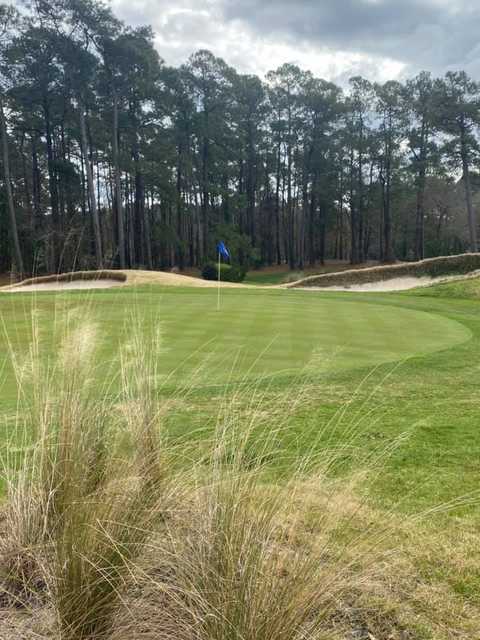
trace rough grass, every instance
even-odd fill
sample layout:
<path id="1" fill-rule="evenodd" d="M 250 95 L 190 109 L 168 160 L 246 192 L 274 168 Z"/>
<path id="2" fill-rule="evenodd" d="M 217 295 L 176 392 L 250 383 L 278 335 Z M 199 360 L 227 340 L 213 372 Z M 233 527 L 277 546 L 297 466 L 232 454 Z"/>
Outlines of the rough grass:
<path id="1" fill-rule="evenodd" d="M 444 276 L 468 274 L 480 269 L 480 253 L 469 253 L 460 255 L 432 258 L 421 261 L 347 270 L 342 272 L 310 276 L 286 285 L 288 287 L 324 287 L 361 284 L 386 280 L 402 277 L 428 277 L 435 278 Z"/>
<path id="2" fill-rule="evenodd" d="M 253 493 L 238 506 L 239 516 L 247 505 L 250 514 L 254 515 L 267 503 L 269 542 L 268 551 L 262 556 L 260 532 L 265 528 L 267 516 L 260 514 L 259 528 L 248 531 L 245 520 L 239 522 L 239 528 L 220 539 L 219 531 L 212 539 L 216 547 L 204 548 L 205 525 L 212 522 L 212 514 L 216 513 L 216 522 L 235 518 L 225 485 L 219 514 L 218 496 L 212 496 L 212 490 L 202 499 L 198 495 L 189 511 L 190 519 L 183 522 L 191 537 L 175 538 L 176 573 L 156 549 L 146 561 L 145 574 L 139 581 L 139 593 L 132 593 L 128 599 L 129 615 L 137 621 L 137 632 L 148 637 L 219 637 L 239 637 L 227 622 L 238 615 L 242 593 L 237 577 L 246 577 L 250 592 L 257 595 L 252 608 L 243 613 L 242 628 L 246 637 L 261 637 L 266 631 L 265 620 L 284 604 L 286 608 L 278 613 L 277 622 L 288 622 L 292 605 L 302 584 L 307 594 L 315 591 L 321 622 L 317 637 L 323 640 L 343 640 L 347 638 L 405 640 L 452 640 L 456 638 L 476 640 L 480 614 L 479 606 L 460 593 L 447 577 L 461 574 L 465 570 L 455 539 L 441 536 L 433 525 L 400 518 L 373 508 L 357 491 L 359 487 L 344 481 L 333 483 L 317 476 L 288 488 L 282 495 L 279 486 L 257 485 Z M 258 534 L 253 541 L 255 550 L 249 566 L 240 566 L 236 573 L 229 562 L 217 562 L 227 551 L 221 540 L 230 543 L 228 557 L 239 554 L 240 540 L 248 539 L 251 544 L 254 531 Z M 198 590 L 189 591 L 190 598 L 178 597 L 186 583 L 190 586 L 212 581 L 215 575 L 221 585 L 232 585 L 230 594 L 215 589 L 207 593 L 207 599 L 198 597 Z M 322 560 L 313 576 L 311 567 L 307 569 L 308 585 L 295 573 L 300 564 L 313 557 Z M 256 573 L 250 569 L 258 557 L 262 557 L 262 578 L 267 570 L 276 569 L 263 585 L 250 578 Z M 269 586 L 279 594 L 279 603 L 268 600 L 266 610 L 257 608 L 263 588 Z M 468 547 L 471 554 L 470 571 L 478 571 L 478 559 L 475 550 L 475 536 L 472 530 Z M 114 638 L 128 639 L 128 622 L 119 618 Z M 330 597 L 314 580 L 322 574 L 326 584 L 334 578 Z M 210 572 L 199 574 L 198 565 L 192 566 L 196 558 L 203 567 L 210 566 Z M 218 508 L 205 514 L 206 505 L 213 502 Z M 181 629 L 175 622 L 180 616 L 187 626 Z M 288 626 L 279 632 L 281 638 L 290 630 Z M 191 620 L 196 622 L 196 631 L 192 635 Z M 284 502 L 273 510 L 281 495 Z M 297 619 L 291 625 L 298 630 Z"/>
<path id="3" fill-rule="evenodd" d="M 432 298 L 437 298 L 474 300 L 478 300 L 480 297 L 480 277 L 471 277 L 455 281 L 442 283 L 430 286 L 423 291 L 420 290 L 414 293 L 419 296 L 426 296 Z"/>

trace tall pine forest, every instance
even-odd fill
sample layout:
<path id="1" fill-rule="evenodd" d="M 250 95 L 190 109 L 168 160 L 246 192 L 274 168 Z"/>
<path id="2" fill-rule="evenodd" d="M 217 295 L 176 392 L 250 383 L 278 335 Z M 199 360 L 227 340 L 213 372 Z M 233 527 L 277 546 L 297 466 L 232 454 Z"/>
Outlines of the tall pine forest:
<path id="1" fill-rule="evenodd" d="M 22 275 L 105 268 L 186 269 L 201 267 L 214 257 L 216 243 L 222 239 L 230 249 L 233 261 L 247 269 L 280 264 L 298 270 L 330 260 L 392 262 L 478 250 L 476 210 L 480 204 L 480 85 L 460 70 L 438 78 L 425 71 L 403 82 L 374 83 L 356 76 L 340 87 L 292 64 L 283 64 L 262 78 L 240 73 L 206 49 L 197 52 L 177 68 L 158 56 L 151 27 L 132 28 L 118 20 L 106 4 L 92 0 L 37 0 L 25 6 L 0 5 L 0 272 Z"/>

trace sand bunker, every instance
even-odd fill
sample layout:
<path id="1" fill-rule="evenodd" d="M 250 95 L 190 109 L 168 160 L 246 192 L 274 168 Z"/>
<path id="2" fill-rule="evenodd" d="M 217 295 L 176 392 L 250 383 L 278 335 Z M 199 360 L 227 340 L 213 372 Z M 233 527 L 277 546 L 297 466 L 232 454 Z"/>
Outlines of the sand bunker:
<path id="1" fill-rule="evenodd" d="M 18 284 L 0 288 L 0 291 L 9 292 L 57 291 L 72 290 L 104 289 L 114 287 L 136 286 L 143 285 L 179 286 L 200 288 L 217 287 L 219 283 L 181 274 L 167 272 L 135 270 L 125 270 L 114 272 L 124 276 L 124 280 L 105 277 L 94 279 L 52 280 L 47 282 L 36 282 L 28 281 L 24 284 Z M 408 276 L 348 285 L 343 285 L 295 287 L 302 290 L 315 291 L 372 292 L 387 292 L 402 291 L 454 280 L 460 280 L 472 277 L 478 277 L 479 271 L 468 275 L 431 278 L 427 276 L 418 277 Z M 253 286 L 239 283 L 222 282 L 221 286 L 227 288 L 250 288 Z M 269 286 L 264 288 L 292 288 L 289 284 Z M 108 271 L 103 273 L 108 276 Z"/>
<path id="2" fill-rule="evenodd" d="M 121 286 L 126 284 L 120 281 L 111 279 L 101 279 L 97 280 L 83 280 L 61 281 L 57 281 L 16 286 L 6 289 L 10 292 L 22 292 L 45 291 L 79 290 L 84 289 L 100 289 Z"/>
<path id="3" fill-rule="evenodd" d="M 387 292 L 400 291 L 412 289 L 419 287 L 423 287 L 438 283 L 458 279 L 457 275 L 449 278 L 442 277 L 438 278 L 422 277 L 403 277 L 395 278 L 373 282 L 340 286 L 312 287 L 297 287 L 303 290 L 328 291 L 366 292 Z"/>
<path id="4" fill-rule="evenodd" d="M 218 283 L 214 281 L 209 281 L 194 277 L 169 272 L 134 270 L 126 270 L 115 272 L 124 276 L 125 280 L 105 277 L 86 279 L 82 278 L 67 280 L 53 280 L 37 282 L 28 281 L 1 288 L 0 291 L 17 293 L 23 292 L 76 290 L 102 289 L 116 287 L 148 285 L 179 286 L 200 288 L 217 287 Z M 249 286 L 238 283 L 221 282 L 222 288 L 236 288 Z"/>

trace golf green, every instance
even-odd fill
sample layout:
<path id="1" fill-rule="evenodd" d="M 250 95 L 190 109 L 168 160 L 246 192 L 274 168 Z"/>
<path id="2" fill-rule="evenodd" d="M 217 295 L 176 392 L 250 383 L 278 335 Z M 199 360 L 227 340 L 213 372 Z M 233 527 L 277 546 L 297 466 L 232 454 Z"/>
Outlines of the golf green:
<path id="1" fill-rule="evenodd" d="M 136 324 L 148 335 L 156 328 L 162 334 L 162 352 L 159 370 L 161 376 L 170 375 L 173 382 L 192 374 L 200 386 L 266 375 L 297 372 L 307 367 L 309 371 L 328 372 L 375 365 L 439 351 L 464 342 L 471 337 L 470 330 L 454 320 L 432 313 L 356 300 L 343 294 L 259 289 L 224 289 L 221 294 L 221 309 L 217 311 L 217 292 L 213 289 L 186 289 L 152 286 L 85 292 L 72 292 L 32 294 L 4 294 L 0 296 L 0 314 L 9 340 L 18 346 L 27 345 L 31 336 L 31 316 L 35 313 L 48 343 L 55 326 L 66 314 L 89 317 L 99 326 L 105 357 L 115 353 L 119 344 L 129 339 Z"/>

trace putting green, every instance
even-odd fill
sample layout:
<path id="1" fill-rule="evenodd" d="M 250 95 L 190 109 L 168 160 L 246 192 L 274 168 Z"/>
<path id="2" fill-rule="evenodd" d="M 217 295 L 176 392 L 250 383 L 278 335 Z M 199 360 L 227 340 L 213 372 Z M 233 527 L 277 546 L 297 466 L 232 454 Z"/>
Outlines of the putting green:
<path id="1" fill-rule="evenodd" d="M 165 376 L 174 371 L 172 382 L 182 379 L 201 368 L 196 377 L 198 384 L 205 385 L 238 380 L 245 377 L 299 371 L 306 367 L 311 371 L 325 372 L 342 369 L 370 366 L 442 350 L 464 342 L 471 337 L 470 331 L 460 323 L 436 314 L 361 301 L 348 294 L 333 294 L 279 290 L 222 290 L 221 312 L 216 311 L 216 290 L 149 287 L 135 289 L 113 289 L 104 291 L 30 294 L 4 294 L 0 296 L 0 312 L 10 337 L 14 342 L 27 344 L 29 340 L 32 308 L 38 313 L 41 325 L 47 334 L 55 317 L 61 317 L 66 310 L 82 313 L 86 310 L 99 325 L 103 335 L 105 360 L 130 335 L 134 319 L 139 319 L 142 326 L 149 333 L 155 326 L 161 329 L 163 350 L 159 367 L 160 374 Z"/>

